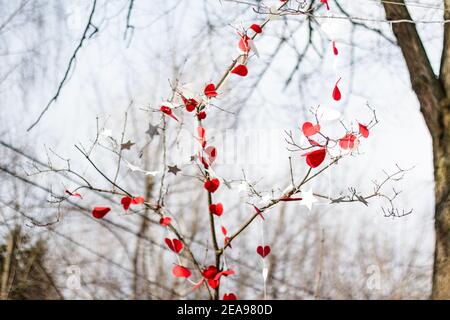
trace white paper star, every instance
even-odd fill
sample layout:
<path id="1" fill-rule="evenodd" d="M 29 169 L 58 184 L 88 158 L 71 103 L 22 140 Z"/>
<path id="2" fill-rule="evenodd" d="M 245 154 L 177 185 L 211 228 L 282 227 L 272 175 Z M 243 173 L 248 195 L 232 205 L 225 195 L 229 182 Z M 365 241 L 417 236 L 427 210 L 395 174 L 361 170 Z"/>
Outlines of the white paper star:
<path id="1" fill-rule="evenodd" d="M 129 169 L 133 172 L 141 172 L 148 176 L 148 175 L 152 176 L 156 176 L 159 172 L 160 171 L 148 171 L 144 170 L 139 167 L 132 164 L 126 160 L 124 158 L 124 161 Z"/>
<path id="2" fill-rule="evenodd" d="M 302 199 L 300 203 L 300 204 L 304 205 L 311 211 L 313 203 L 316 203 L 318 200 L 314 197 L 312 189 L 307 190 L 309 191 L 302 192 Z"/>

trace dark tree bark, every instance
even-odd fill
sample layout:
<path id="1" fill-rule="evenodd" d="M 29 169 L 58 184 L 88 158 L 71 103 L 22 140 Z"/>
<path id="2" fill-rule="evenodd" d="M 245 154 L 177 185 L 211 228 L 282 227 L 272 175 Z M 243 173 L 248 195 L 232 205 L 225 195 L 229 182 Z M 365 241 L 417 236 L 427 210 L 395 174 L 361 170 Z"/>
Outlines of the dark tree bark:
<path id="1" fill-rule="evenodd" d="M 432 285 L 432 299 L 450 299 L 450 200 L 449 196 L 450 174 L 449 156 L 450 150 L 450 24 L 444 24 L 444 43 L 441 62 L 440 75 L 435 75 L 420 37 L 414 23 L 393 23 L 393 31 L 403 55 L 408 69 L 413 90 L 416 94 L 420 104 L 420 109 L 431 135 L 433 143 L 433 156 L 435 187 L 435 228 L 436 238 Z M 412 20 L 404 0 L 392 0 L 383 4 L 387 19 L 391 21 L 404 19 Z M 450 19 L 450 0 L 444 0 L 445 10 L 444 19 Z"/>

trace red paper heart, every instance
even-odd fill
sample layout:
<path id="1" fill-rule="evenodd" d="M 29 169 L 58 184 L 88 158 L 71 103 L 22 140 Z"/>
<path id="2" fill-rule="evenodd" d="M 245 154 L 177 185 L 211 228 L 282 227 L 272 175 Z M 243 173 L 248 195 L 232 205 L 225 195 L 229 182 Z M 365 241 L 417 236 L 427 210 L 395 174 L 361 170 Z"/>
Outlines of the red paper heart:
<path id="1" fill-rule="evenodd" d="M 132 198 L 131 198 L 127 196 L 126 196 L 121 199 L 121 203 L 125 211 L 127 211 L 129 208 L 132 202 Z"/>
<path id="2" fill-rule="evenodd" d="M 176 253 L 179 253 L 183 248 L 183 243 L 178 239 L 173 239 L 165 238 L 165 241 L 167 245 L 170 249 Z"/>
<path id="3" fill-rule="evenodd" d="M 334 88 L 333 91 L 332 95 L 333 99 L 337 101 L 341 100 L 341 96 L 342 96 L 338 86 L 339 81 L 340 83 L 341 77 L 336 83 Z"/>
<path id="4" fill-rule="evenodd" d="M 215 85 L 213 83 L 209 83 L 211 84 L 206 85 L 204 91 L 205 96 L 208 98 L 212 98 L 217 96 L 219 94 L 216 91 Z"/>
<path id="5" fill-rule="evenodd" d="M 205 152 L 208 156 L 209 160 L 209 164 L 212 164 L 215 160 L 217 156 L 217 150 L 214 146 L 210 146 L 205 149 Z"/>
<path id="6" fill-rule="evenodd" d="M 306 156 L 306 162 L 311 168 L 315 168 L 319 166 L 324 160 L 326 155 L 326 149 L 324 148 L 319 149 L 305 154 L 303 155 Z"/>
<path id="7" fill-rule="evenodd" d="M 336 46 L 335 41 L 332 41 L 333 52 L 335 56 L 336 55 L 337 56 L 339 52 Z"/>
<path id="8" fill-rule="evenodd" d="M 187 268 L 183 266 L 179 265 L 175 265 L 173 269 L 172 268 L 172 272 L 175 277 L 179 277 L 188 278 L 191 276 L 191 271 Z"/>
<path id="9" fill-rule="evenodd" d="M 99 219 L 101 219 L 112 209 L 108 207 L 96 207 L 92 210 L 92 214 L 94 218 Z"/>
<path id="10" fill-rule="evenodd" d="M 204 186 L 204 187 L 208 192 L 213 193 L 218 189 L 220 185 L 220 181 L 216 178 L 213 178 L 213 179 L 205 181 Z"/>
<path id="11" fill-rule="evenodd" d="M 224 240 L 224 245 L 227 246 L 228 245 L 231 249 L 232 247 L 230 243 L 230 237 L 225 237 Z"/>
<path id="12" fill-rule="evenodd" d="M 225 293 L 223 296 L 223 300 L 237 300 L 237 296 L 233 293 Z"/>
<path id="13" fill-rule="evenodd" d="M 170 107 L 166 106 L 164 106 L 164 105 L 160 107 L 160 111 L 174 119 L 174 120 L 178 121 L 177 117 L 174 115 L 173 114 L 172 109 Z"/>
<path id="14" fill-rule="evenodd" d="M 209 206 L 210 212 L 218 216 L 221 216 L 223 213 L 223 207 L 222 203 L 218 203 L 216 204 L 212 204 Z"/>
<path id="15" fill-rule="evenodd" d="M 369 129 L 364 125 L 359 123 L 359 131 L 361 135 L 365 138 L 368 138 L 369 134 Z"/>
<path id="16" fill-rule="evenodd" d="M 355 140 L 356 142 L 357 138 L 354 134 L 348 133 L 343 138 L 339 139 L 339 144 L 341 148 L 345 150 L 352 149 L 353 149 L 355 145 Z"/>
<path id="17" fill-rule="evenodd" d="M 250 38 L 246 35 L 242 35 L 238 44 L 238 46 L 239 50 L 243 52 L 244 54 L 248 54 L 250 50 L 250 46 L 249 46 L 248 42 Z"/>
<path id="18" fill-rule="evenodd" d="M 162 217 L 159 222 L 162 226 L 168 226 L 171 222 L 172 219 L 169 217 Z"/>
<path id="19" fill-rule="evenodd" d="M 249 27 L 256 33 L 258 33 L 258 34 L 262 32 L 262 29 L 260 25 L 258 24 L 253 24 Z"/>
<path id="20" fill-rule="evenodd" d="M 197 116 L 198 120 L 203 120 L 205 119 L 207 115 L 205 111 L 200 111 L 202 112 L 197 113 Z"/>
<path id="21" fill-rule="evenodd" d="M 190 112 L 192 112 L 197 107 L 198 103 L 195 99 L 191 98 L 190 99 L 186 99 L 182 94 L 181 97 L 185 106 L 187 111 Z"/>
<path id="22" fill-rule="evenodd" d="M 214 279 L 218 271 L 215 265 L 210 265 L 202 271 L 202 274 L 204 278 L 209 279 Z"/>
<path id="23" fill-rule="evenodd" d="M 264 258 L 268 255 L 270 254 L 271 249 L 269 245 L 264 246 L 264 247 L 260 245 L 260 246 L 257 247 L 257 253 L 263 258 Z"/>
<path id="24" fill-rule="evenodd" d="M 303 134 L 307 137 L 309 137 L 318 133 L 319 131 L 320 133 L 320 125 L 318 124 L 314 125 L 310 122 L 305 122 L 302 126 L 302 130 Z"/>
<path id="25" fill-rule="evenodd" d="M 242 64 L 238 65 L 232 69 L 231 73 L 244 77 L 248 74 L 248 70 L 246 66 Z"/>

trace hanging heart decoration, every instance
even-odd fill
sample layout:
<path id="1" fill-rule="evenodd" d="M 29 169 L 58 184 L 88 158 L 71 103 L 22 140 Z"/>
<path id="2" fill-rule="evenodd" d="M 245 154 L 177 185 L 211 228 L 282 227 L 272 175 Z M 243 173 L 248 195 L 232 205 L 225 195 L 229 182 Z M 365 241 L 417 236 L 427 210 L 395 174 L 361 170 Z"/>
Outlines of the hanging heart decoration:
<path id="1" fill-rule="evenodd" d="M 341 80 L 341 78 L 340 77 L 338 81 L 337 81 L 333 90 L 332 96 L 335 101 L 340 101 L 342 96 L 339 88 L 338 85 Z"/>
<path id="2" fill-rule="evenodd" d="M 231 73 L 244 77 L 247 76 L 248 72 L 248 68 L 243 64 L 239 64 L 231 70 Z"/>
<path id="3" fill-rule="evenodd" d="M 187 268 L 183 266 L 179 265 L 175 265 L 173 269 L 172 268 L 172 272 L 175 277 L 188 278 L 191 276 L 191 271 Z"/>
<path id="4" fill-rule="evenodd" d="M 173 239 L 165 238 L 165 242 L 170 249 L 174 252 L 178 254 L 179 253 L 180 253 L 183 248 L 183 242 L 178 239 Z"/>
<path id="5" fill-rule="evenodd" d="M 362 137 L 363 136 L 364 138 L 368 138 L 369 134 L 369 130 L 368 127 L 360 123 L 359 124 L 359 131 Z"/>
<path id="6" fill-rule="evenodd" d="M 209 209 L 211 213 L 216 215 L 220 217 L 223 213 L 223 207 L 222 203 L 219 203 L 215 204 L 211 204 L 209 207 Z"/>
<path id="7" fill-rule="evenodd" d="M 220 181 L 216 178 L 212 178 L 214 179 L 209 179 L 205 181 L 204 186 L 204 187 L 208 192 L 213 193 L 218 189 L 220 185 Z"/>
<path id="8" fill-rule="evenodd" d="M 326 156 L 326 150 L 325 148 L 321 148 L 307 153 L 302 156 L 305 156 L 306 157 L 306 161 L 307 165 L 311 167 L 311 168 L 315 168 L 319 166 L 324 160 Z"/>
<path id="9" fill-rule="evenodd" d="M 102 219 L 109 211 L 110 213 L 111 208 L 107 207 L 103 207 L 99 206 L 101 207 L 96 207 L 92 210 L 92 214 L 94 218 L 98 219 Z"/>
<path id="10" fill-rule="evenodd" d="M 270 254 L 271 250 L 270 246 L 269 245 L 263 246 L 259 245 L 256 250 L 259 255 L 264 259 L 266 256 Z"/>
<path id="11" fill-rule="evenodd" d="M 316 134 L 320 132 L 320 128 L 321 128 L 319 124 L 314 125 L 310 122 L 305 122 L 302 126 L 302 130 L 303 134 L 307 137 L 309 137 Z"/>

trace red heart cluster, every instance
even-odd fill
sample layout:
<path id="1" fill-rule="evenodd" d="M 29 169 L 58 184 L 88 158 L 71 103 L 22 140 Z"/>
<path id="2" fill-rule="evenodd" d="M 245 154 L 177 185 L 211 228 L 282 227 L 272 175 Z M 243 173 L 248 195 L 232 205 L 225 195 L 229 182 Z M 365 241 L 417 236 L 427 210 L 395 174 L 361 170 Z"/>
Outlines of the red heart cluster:
<path id="1" fill-rule="evenodd" d="M 355 143 L 359 142 L 358 141 L 357 137 L 353 134 L 351 133 L 347 133 L 343 138 L 339 139 L 339 144 L 341 148 L 345 150 L 352 149 L 355 147 Z"/>
<path id="2" fill-rule="evenodd" d="M 144 198 L 140 197 L 130 197 L 126 196 L 121 199 L 121 203 L 125 211 L 127 211 L 129 208 L 131 204 L 136 205 L 141 204 L 145 202 Z"/>
<path id="3" fill-rule="evenodd" d="M 202 276 L 203 274 L 204 279 L 206 279 L 211 288 L 216 289 L 220 284 L 220 278 L 223 276 L 227 276 L 231 275 L 235 273 L 234 270 L 229 269 L 227 270 L 221 271 L 219 272 L 216 266 L 212 265 L 210 265 L 202 271 Z"/>

